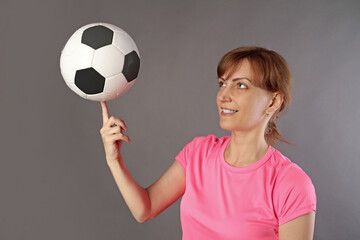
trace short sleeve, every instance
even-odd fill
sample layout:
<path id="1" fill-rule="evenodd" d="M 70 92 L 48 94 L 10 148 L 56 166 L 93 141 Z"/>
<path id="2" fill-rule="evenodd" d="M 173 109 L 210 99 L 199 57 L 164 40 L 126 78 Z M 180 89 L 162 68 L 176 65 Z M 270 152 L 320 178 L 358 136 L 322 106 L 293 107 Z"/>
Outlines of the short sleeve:
<path id="1" fill-rule="evenodd" d="M 191 142 L 187 143 L 184 147 L 178 154 L 175 158 L 181 165 L 183 168 L 186 173 L 186 168 L 187 164 L 190 154 L 191 150 L 195 148 L 194 147 L 196 141 L 198 137 L 195 137 Z"/>
<path id="2" fill-rule="evenodd" d="M 310 178 L 299 166 L 294 163 L 290 164 L 292 165 L 287 166 L 280 172 L 275 186 L 274 193 L 274 207 L 278 218 L 279 226 L 289 221 L 314 210 L 316 211 L 316 204 L 317 200 L 314 186 Z"/>

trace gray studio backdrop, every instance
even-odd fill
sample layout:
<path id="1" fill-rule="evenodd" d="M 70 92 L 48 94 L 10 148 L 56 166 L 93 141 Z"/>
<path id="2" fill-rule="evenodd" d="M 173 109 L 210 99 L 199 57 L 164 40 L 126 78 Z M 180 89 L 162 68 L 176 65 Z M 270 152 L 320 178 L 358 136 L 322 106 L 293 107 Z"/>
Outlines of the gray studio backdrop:
<path id="1" fill-rule="evenodd" d="M 231 49 L 244 45 L 260 45 L 277 51 L 287 59 L 294 77 L 293 102 L 288 112 L 276 120 L 283 136 L 297 146 L 278 143 L 277 148 L 305 171 L 313 181 L 318 198 L 314 240 L 360 239 L 359 179 L 359 126 L 360 1 L 352 1 L 215 1 L 164 1 L 56 0 L 12 1 L 0 0 L 0 102 L 1 106 L 0 131 L 1 135 L 0 198 L 0 239 L 54 240 L 101 239 L 182 239 L 179 208 L 181 198 L 156 218 L 143 224 L 137 223 L 127 207 L 106 164 L 100 133 L 102 123 L 100 103 L 82 99 L 67 87 L 60 73 L 59 64 L 60 53 L 67 40 L 76 29 L 91 22 L 108 22 L 121 27 L 133 37 L 139 49 L 142 61 L 138 80 L 126 94 L 108 103 L 110 113 L 124 120 L 129 128 L 127 132 L 132 141 L 123 143 L 122 154 L 132 175 L 141 186 L 146 187 L 158 179 L 171 164 L 180 150 L 196 136 L 216 135 L 220 137 L 231 133 L 220 128 L 216 102 L 218 87 L 216 80 L 216 65 L 221 56 Z"/>

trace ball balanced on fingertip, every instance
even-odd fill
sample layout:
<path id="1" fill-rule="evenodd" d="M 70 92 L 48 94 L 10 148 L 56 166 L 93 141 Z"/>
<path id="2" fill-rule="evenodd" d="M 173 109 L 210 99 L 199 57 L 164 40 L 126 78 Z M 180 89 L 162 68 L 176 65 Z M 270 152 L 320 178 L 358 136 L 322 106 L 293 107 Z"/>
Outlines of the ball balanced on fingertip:
<path id="1" fill-rule="evenodd" d="M 84 26 L 77 30 L 70 38 L 67 42 L 62 51 L 60 59 L 60 65 L 61 73 L 68 87 L 77 94 L 83 98 L 95 101 L 107 101 L 118 97 L 124 94 L 130 89 L 137 79 L 140 67 L 140 56 L 136 45 L 132 38 L 122 29 L 114 25 L 106 23 L 93 23 Z"/>

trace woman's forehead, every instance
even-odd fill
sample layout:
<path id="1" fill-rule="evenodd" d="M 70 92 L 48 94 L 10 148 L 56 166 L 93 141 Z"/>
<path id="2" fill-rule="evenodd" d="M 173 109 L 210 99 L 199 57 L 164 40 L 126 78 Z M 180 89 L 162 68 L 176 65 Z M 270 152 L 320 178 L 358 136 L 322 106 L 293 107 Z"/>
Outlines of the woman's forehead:
<path id="1" fill-rule="evenodd" d="M 228 67 L 222 76 L 220 76 L 218 77 L 226 81 L 227 80 L 231 78 L 235 79 L 236 78 L 243 78 L 252 79 L 253 75 L 253 70 L 248 60 L 246 59 L 242 59 L 242 60 L 233 65 Z"/>

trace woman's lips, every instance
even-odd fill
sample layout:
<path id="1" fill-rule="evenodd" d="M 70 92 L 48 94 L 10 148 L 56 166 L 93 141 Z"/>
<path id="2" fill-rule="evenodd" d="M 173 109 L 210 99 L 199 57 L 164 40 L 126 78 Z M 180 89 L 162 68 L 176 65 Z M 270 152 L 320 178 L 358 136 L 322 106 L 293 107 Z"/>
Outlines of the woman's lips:
<path id="1" fill-rule="evenodd" d="M 238 112 L 232 113 L 224 113 L 222 110 L 221 112 L 221 116 L 231 116 L 237 113 Z"/>

